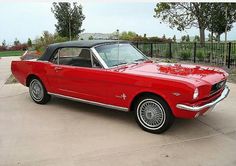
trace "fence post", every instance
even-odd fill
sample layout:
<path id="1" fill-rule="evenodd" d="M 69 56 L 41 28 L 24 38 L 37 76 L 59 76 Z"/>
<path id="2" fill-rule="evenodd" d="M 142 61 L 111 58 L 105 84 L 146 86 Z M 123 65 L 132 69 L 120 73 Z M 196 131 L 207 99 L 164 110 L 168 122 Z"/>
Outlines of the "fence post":
<path id="1" fill-rule="evenodd" d="M 227 43 L 229 44 L 228 47 L 228 68 L 230 68 L 231 61 L 230 57 L 231 53 L 231 42 Z"/>
<path id="2" fill-rule="evenodd" d="M 151 49 L 151 57 L 153 57 L 153 43 L 150 43 Z"/>
<path id="3" fill-rule="evenodd" d="M 136 42 L 136 46 L 138 49 L 138 42 Z"/>
<path id="4" fill-rule="evenodd" d="M 194 63 L 196 63 L 196 42 L 194 42 Z"/>
<path id="5" fill-rule="evenodd" d="M 171 42 L 169 42 L 169 57 L 171 60 L 172 56 L 172 51 L 171 46 Z"/>

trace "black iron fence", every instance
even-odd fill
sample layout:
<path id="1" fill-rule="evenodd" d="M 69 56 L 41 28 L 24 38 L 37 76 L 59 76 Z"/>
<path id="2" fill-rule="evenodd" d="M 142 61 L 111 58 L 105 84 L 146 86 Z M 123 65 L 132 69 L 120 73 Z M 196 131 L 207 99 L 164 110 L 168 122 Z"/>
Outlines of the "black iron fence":
<path id="1" fill-rule="evenodd" d="M 224 61 L 226 61 L 226 66 L 227 64 L 228 68 L 232 67 L 236 67 L 236 43 L 232 42 L 227 43 L 227 46 L 225 50 L 225 43 L 207 43 L 203 46 L 199 43 L 193 43 L 195 42 L 187 43 L 160 43 L 134 42 L 133 44 L 148 56 L 158 58 L 166 58 L 179 60 L 184 61 L 191 61 L 195 63 L 209 63 L 217 65 L 224 65 Z M 226 55 L 226 59 L 224 60 L 225 55 Z"/>

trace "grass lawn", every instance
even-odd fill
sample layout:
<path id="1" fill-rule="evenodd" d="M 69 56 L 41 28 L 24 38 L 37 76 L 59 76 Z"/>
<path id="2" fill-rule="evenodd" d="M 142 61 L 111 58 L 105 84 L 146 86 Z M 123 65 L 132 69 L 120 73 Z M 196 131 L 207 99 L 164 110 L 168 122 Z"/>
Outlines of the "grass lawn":
<path id="1" fill-rule="evenodd" d="M 0 51 L 0 57 L 4 57 L 13 56 L 20 56 L 25 52 L 23 51 Z"/>

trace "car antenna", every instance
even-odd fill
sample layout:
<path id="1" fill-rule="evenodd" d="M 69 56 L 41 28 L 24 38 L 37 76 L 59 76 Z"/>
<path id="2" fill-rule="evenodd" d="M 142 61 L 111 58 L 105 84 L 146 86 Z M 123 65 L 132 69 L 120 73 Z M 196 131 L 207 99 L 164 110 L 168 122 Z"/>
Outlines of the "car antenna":
<path id="1" fill-rule="evenodd" d="M 118 45 L 118 65 L 119 63 L 119 29 L 117 29 L 117 35 L 118 43 L 117 41 Z"/>

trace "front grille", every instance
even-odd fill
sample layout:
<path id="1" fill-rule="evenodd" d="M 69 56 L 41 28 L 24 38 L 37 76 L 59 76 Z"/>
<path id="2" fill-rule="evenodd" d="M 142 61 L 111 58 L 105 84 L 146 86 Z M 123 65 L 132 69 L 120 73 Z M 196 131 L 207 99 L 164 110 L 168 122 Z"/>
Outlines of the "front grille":
<path id="1" fill-rule="evenodd" d="M 213 94 L 219 90 L 223 87 L 224 87 L 224 86 L 226 82 L 226 80 L 222 80 L 224 81 L 221 81 L 217 83 L 212 86 L 210 94 Z"/>

